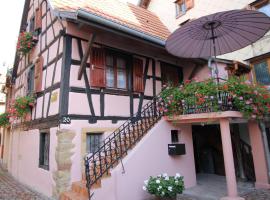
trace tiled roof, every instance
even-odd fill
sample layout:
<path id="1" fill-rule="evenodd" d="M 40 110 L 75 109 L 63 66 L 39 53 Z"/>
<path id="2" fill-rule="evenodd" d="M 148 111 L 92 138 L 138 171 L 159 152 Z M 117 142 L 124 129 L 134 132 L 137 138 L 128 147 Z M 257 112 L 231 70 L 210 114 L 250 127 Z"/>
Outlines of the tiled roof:
<path id="1" fill-rule="evenodd" d="M 104 18 L 138 31 L 142 32 L 151 36 L 164 40 L 166 40 L 170 33 L 167 28 L 156 15 L 148 10 L 142 8 L 129 3 L 124 3 L 117 0 L 50 0 L 52 6 L 59 11 L 64 11 L 75 12 L 79 9 L 81 9 Z"/>

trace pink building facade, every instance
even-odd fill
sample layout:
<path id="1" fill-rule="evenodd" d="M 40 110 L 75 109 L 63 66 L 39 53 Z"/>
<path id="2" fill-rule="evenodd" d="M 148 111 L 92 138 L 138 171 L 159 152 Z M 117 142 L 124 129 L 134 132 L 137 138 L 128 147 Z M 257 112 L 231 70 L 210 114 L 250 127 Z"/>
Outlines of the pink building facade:
<path id="1" fill-rule="evenodd" d="M 45 195 L 59 199 L 70 199 L 78 194 L 83 199 L 87 199 L 88 194 L 85 185 L 85 156 L 95 152 L 102 141 L 115 131 L 127 120 L 134 117 L 160 93 L 164 84 L 172 83 L 177 84 L 195 77 L 199 82 L 212 76 L 206 59 L 183 59 L 175 57 L 167 53 L 164 47 L 165 41 L 170 32 L 154 13 L 134 5 L 108 0 L 101 2 L 97 0 L 78 2 L 74 0 L 67 2 L 59 0 L 26 0 L 21 27 L 21 31 L 36 31 L 38 40 L 36 46 L 26 55 L 16 57 L 13 73 L 12 99 L 34 93 L 36 97 L 36 103 L 31 112 L 31 121 L 25 123 L 15 122 L 5 132 L 4 159 L 9 172 L 20 181 L 32 187 Z M 110 171 L 110 176 L 103 178 L 90 190 L 94 190 L 94 199 L 123 200 L 131 197 L 135 200 L 149 198 L 148 194 L 142 190 L 143 181 L 151 176 L 167 172 L 170 176 L 180 172 L 184 177 L 186 188 L 196 186 L 196 157 L 194 152 L 193 139 L 194 125 L 205 122 L 205 116 L 194 116 L 187 119 L 176 119 L 170 120 L 163 118 L 155 123 L 134 147 L 128 150 L 127 155 L 121 158 L 121 162 L 114 166 Z M 241 130 L 240 126 L 236 128 L 239 132 L 242 139 L 247 141 L 252 146 L 257 187 L 269 188 L 267 160 L 264 156 L 256 157 L 256 155 L 265 155 L 263 142 L 257 123 L 240 120 L 250 133 Z M 215 116 L 207 116 L 207 120 L 212 118 L 217 126 L 221 121 L 221 131 L 224 159 L 225 173 L 220 173 L 227 176 L 235 174 L 232 147 L 230 141 L 229 119 L 243 119 L 236 112 L 231 115 Z M 168 156 L 168 144 L 172 143 L 171 138 L 171 130 L 177 130 L 179 139 L 178 143 L 185 144 L 185 154 L 181 156 Z M 237 199 L 237 192 L 235 188 L 235 176 L 228 181 L 228 199 Z M 220 76 L 224 78 L 229 77 L 225 68 L 233 62 L 220 60 L 219 65 Z M 36 71 L 38 66 L 42 66 L 42 77 L 31 80 L 30 74 Z M 41 26 L 35 28 L 38 12 L 41 12 Z"/>

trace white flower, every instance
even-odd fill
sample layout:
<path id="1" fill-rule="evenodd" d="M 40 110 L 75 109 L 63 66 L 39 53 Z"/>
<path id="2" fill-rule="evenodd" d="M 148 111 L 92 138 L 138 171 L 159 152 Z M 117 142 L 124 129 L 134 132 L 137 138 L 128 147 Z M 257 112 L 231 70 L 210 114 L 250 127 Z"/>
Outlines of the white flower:
<path id="1" fill-rule="evenodd" d="M 167 176 L 166 175 L 165 180 L 169 180 L 169 177 Z"/>
<path id="2" fill-rule="evenodd" d="M 168 176 L 167 173 L 163 173 L 163 177 L 167 177 Z"/>
<path id="3" fill-rule="evenodd" d="M 175 182 L 177 185 L 179 181 L 177 180 Z"/>
<path id="4" fill-rule="evenodd" d="M 163 190 L 162 192 L 162 196 L 166 195 L 165 194 Z"/>
<path id="5" fill-rule="evenodd" d="M 145 192 L 147 188 L 144 186 L 143 185 L 143 189 Z"/>
<path id="6" fill-rule="evenodd" d="M 160 182 L 159 178 L 158 180 L 157 178 L 156 183 L 159 184 Z"/>
<path id="7" fill-rule="evenodd" d="M 168 188 L 169 191 L 172 191 L 172 187 L 170 185 Z"/>
<path id="8" fill-rule="evenodd" d="M 179 173 L 176 173 L 175 177 L 178 178 L 181 176 Z"/>
<path id="9" fill-rule="evenodd" d="M 159 186 L 158 189 L 162 189 L 162 186 Z"/>
<path id="10" fill-rule="evenodd" d="M 146 185 L 148 185 L 149 180 L 145 180 L 144 183 Z"/>

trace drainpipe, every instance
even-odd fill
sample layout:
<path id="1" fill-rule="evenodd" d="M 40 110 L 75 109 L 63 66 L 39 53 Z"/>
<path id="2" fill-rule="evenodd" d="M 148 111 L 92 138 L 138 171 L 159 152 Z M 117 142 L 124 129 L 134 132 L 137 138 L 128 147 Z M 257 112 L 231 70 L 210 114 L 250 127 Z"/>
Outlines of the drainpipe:
<path id="1" fill-rule="evenodd" d="M 267 138 L 265 123 L 262 120 L 261 122 L 260 120 L 259 125 L 261 131 L 264 147 L 265 155 L 267 163 L 268 175 L 268 179 L 269 181 L 270 174 L 270 170 L 269 172 L 270 166 L 270 155 L 268 143 Z"/>

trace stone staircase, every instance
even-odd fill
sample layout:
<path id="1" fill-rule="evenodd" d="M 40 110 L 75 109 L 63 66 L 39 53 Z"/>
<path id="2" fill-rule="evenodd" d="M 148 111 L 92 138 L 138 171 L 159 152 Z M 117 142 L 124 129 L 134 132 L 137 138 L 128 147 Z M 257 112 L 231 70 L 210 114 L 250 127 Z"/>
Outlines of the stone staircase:
<path id="1" fill-rule="evenodd" d="M 111 174 L 110 171 L 114 168 L 119 164 L 122 164 L 122 160 L 128 153 L 147 133 L 161 118 L 163 114 L 159 109 L 159 97 L 155 97 L 152 101 L 148 102 L 136 116 L 129 119 L 116 130 L 109 136 L 104 140 L 102 144 L 96 152 L 90 155 L 85 158 L 85 173 L 83 176 L 82 181 L 72 183 L 71 190 L 61 194 L 60 200 L 84 200 L 93 199 L 89 196 L 94 196 L 93 190 L 101 188 L 103 179 L 110 178 Z"/>

